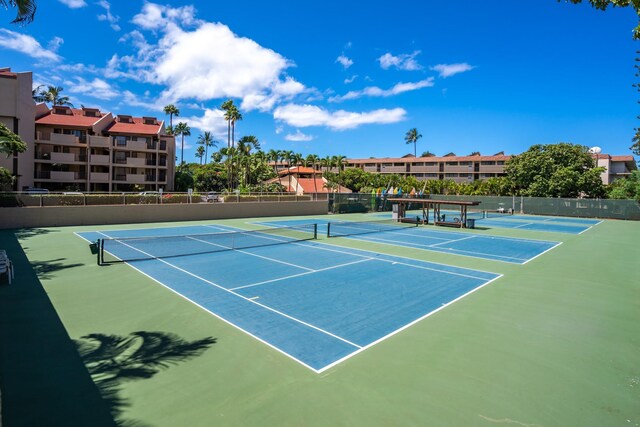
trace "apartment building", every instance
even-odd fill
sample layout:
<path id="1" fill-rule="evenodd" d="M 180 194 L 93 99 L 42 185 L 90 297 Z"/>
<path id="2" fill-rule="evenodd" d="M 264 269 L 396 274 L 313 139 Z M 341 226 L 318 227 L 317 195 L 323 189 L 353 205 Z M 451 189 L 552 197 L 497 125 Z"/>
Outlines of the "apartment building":
<path id="1" fill-rule="evenodd" d="M 17 134 L 27 143 L 27 152 L 12 155 L 8 157 L 4 155 L 0 156 L 0 167 L 4 167 L 12 173 L 15 178 L 14 191 L 25 186 L 29 186 L 33 184 L 34 152 L 34 124 L 36 105 L 31 96 L 32 86 L 32 72 L 15 73 L 9 68 L 0 68 L 0 122 Z"/>
<path id="2" fill-rule="evenodd" d="M 0 68 L 0 122 L 19 135 L 27 144 L 27 151 L 8 158 L 0 155 L 0 166 L 8 169 L 17 178 L 13 190 L 21 190 L 31 187 L 43 188 L 55 191 L 154 191 L 160 190 L 173 191 L 175 167 L 175 137 L 165 134 L 164 122 L 154 117 L 134 117 L 103 112 L 96 108 L 72 108 L 65 106 L 55 106 L 50 109 L 44 104 L 36 104 L 32 97 L 32 72 L 15 73 L 9 68 Z"/>
<path id="3" fill-rule="evenodd" d="M 505 175 L 505 164 L 512 156 L 501 153 L 490 156 L 475 155 L 470 156 L 418 157 L 409 155 L 399 158 L 346 159 L 345 167 L 359 168 L 367 172 L 385 174 L 396 174 L 406 176 L 413 176 L 419 180 L 452 180 L 459 183 L 478 181 Z M 602 175 L 603 183 L 608 184 L 619 178 L 627 176 L 637 167 L 633 156 L 612 156 L 605 154 L 594 155 L 598 165 L 607 168 Z"/>

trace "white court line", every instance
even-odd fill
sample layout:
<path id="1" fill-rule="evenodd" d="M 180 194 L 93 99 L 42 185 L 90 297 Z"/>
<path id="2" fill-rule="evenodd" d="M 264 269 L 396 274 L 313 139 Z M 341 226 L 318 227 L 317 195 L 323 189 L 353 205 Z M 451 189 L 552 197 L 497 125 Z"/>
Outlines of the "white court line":
<path id="1" fill-rule="evenodd" d="M 324 268 L 310 271 L 293 275 L 283 277 L 264 281 L 248 285 L 241 286 L 233 288 L 229 289 L 233 291 L 240 289 L 248 288 L 279 281 L 302 276 L 329 270 L 347 266 L 364 262 L 375 260 L 375 258 L 368 258 L 346 263 Z"/>
<path id="2" fill-rule="evenodd" d="M 264 256 L 256 254 L 239 249 L 235 249 L 231 247 L 210 242 L 205 241 L 200 239 L 198 239 L 192 236 L 186 236 L 186 237 L 195 241 L 201 242 L 209 245 L 221 247 L 229 250 L 233 250 L 244 254 L 260 258 L 290 266 L 309 271 L 314 271 L 313 269 L 302 266 L 284 261 L 279 260 Z M 282 242 L 288 242 L 285 240 L 280 240 Z"/>
<path id="3" fill-rule="evenodd" d="M 562 244 L 562 242 L 558 242 L 557 244 L 539 254 L 529 259 L 523 263 L 523 265 L 541 256 L 547 252 L 551 251 L 553 249 Z"/>
<path id="4" fill-rule="evenodd" d="M 522 227 L 528 226 L 531 225 L 535 225 L 535 223 L 533 222 L 527 222 L 529 223 L 525 223 L 514 227 L 510 227 L 516 229 Z"/>
<path id="5" fill-rule="evenodd" d="M 476 254 L 474 255 L 463 255 L 466 256 L 495 261 L 508 262 L 507 259 L 519 261 L 524 261 L 528 258 L 522 258 L 498 255 L 490 254 L 482 252 L 468 251 L 450 248 L 440 248 L 453 252 L 458 252 L 462 254 Z M 374 241 L 397 246 L 401 243 L 407 244 L 416 249 L 430 250 L 434 246 L 410 242 L 401 242 L 378 238 L 367 235 L 348 236 L 348 237 L 367 241 Z M 484 256 L 477 256 L 479 255 L 486 255 Z M 442 244 L 448 243 L 447 241 Z"/>
<path id="6" fill-rule="evenodd" d="M 251 303 L 255 304 L 275 313 L 301 324 L 344 342 L 357 348 L 361 348 L 362 347 L 323 329 L 282 312 L 252 300 L 239 294 L 201 277 L 159 258 L 157 258 L 152 255 L 125 243 L 119 242 L 122 244 L 145 255 L 150 257 L 188 275 L 211 285 L 223 291 L 231 294 Z M 100 234 L 109 237 L 106 233 L 98 232 Z"/>
<path id="7" fill-rule="evenodd" d="M 437 246 L 446 244 L 475 238 L 479 237 L 479 235 L 474 235 L 454 240 L 448 240 L 450 241 L 434 244 L 428 246 L 430 247 L 435 247 Z"/>

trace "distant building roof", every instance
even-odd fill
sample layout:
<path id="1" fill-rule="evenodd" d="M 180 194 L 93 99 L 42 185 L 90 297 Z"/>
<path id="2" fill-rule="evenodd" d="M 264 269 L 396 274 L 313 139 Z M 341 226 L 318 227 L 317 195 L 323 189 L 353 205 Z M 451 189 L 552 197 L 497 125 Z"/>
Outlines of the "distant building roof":
<path id="1" fill-rule="evenodd" d="M 312 169 L 314 168 L 307 167 L 303 167 L 297 166 L 299 167 L 291 167 L 287 169 L 282 170 L 278 172 L 280 175 L 299 174 L 312 174 L 314 173 L 322 175 L 322 171 Z"/>
<path id="2" fill-rule="evenodd" d="M 159 135 L 163 125 L 163 121 L 159 121 L 154 118 L 144 117 L 135 117 L 120 115 L 118 117 L 105 131 L 111 133 L 135 134 L 142 135 Z M 156 122 L 151 124 L 152 120 Z"/>
<path id="3" fill-rule="evenodd" d="M 105 115 L 96 109 L 77 109 L 64 106 L 54 106 L 46 114 L 35 121 L 36 125 L 56 125 L 82 127 L 90 127 L 100 120 Z"/>

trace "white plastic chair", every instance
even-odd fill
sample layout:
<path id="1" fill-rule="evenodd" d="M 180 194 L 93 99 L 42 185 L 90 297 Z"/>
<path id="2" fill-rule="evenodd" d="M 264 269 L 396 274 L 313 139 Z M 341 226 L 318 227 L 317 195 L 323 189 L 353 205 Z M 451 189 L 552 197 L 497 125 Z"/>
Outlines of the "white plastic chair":
<path id="1" fill-rule="evenodd" d="M 12 262 L 5 256 L 4 258 L 0 259 L 0 274 L 7 274 L 7 276 L 9 284 L 11 284 L 14 277 L 14 271 Z"/>

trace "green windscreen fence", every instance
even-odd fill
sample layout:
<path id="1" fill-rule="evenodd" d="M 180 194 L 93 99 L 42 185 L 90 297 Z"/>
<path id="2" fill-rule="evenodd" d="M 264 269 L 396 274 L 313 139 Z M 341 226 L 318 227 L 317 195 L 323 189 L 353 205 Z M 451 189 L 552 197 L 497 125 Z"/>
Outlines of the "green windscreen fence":
<path id="1" fill-rule="evenodd" d="M 597 199 L 542 198 L 513 196 L 480 196 L 458 195 L 432 195 L 422 197 L 437 200 L 466 201 L 477 201 L 481 202 L 477 209 L 484 211 L 513 210 L 514 213 L 557 216 L 640 220 L 640 202 L 635 200 Z M 390 211 L 393 207 L 386 197 L 365 193 L 338 193 L 329 195 L 329 212 L 336 213 L 348 213 L 386 211 Z M 408 210 L 419 209 L 420 205 L 408 206 Z M 403 197 L 401 196 L 388 196 L 392 197 Z"/>

